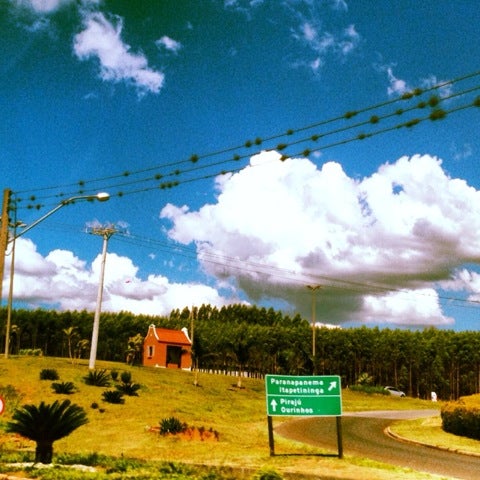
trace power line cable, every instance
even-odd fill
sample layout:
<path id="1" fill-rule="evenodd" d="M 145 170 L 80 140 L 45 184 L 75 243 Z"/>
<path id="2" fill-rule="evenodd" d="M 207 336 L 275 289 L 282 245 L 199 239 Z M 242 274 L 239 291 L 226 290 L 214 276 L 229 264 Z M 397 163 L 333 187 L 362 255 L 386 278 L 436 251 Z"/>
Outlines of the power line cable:
<path id="1" fill-rule="evenodd" d="M 169 163 L 135 171 L 84 181 L 67 185 L 83 188 L 70 193 L 74 194 L 83 193 L 85 185 L 116 178 L 126 178 L 146 172 L 178 166 L 187 163 L 195 164 L 201 159 L 208 158 L 243 148 L 249 148 L 255 145 L 260 145 L 265 141 L 279 138 L 283 136 L 310 129 L 338 121 L 352 118 L 360 114 L 403 100 L 409 100 L 432 90 L 443 88 L 449 85 L 480 75 L 480 71 L 446 82 L 444 82 L 427 89 L 416 89 L 396 99 L 378 104 L 355 111 L 345 113 L 344 115 L 305 126 L 282 134 L 274 135 L 263 140 L 257 139 L 252 142 L 247 141 L 244 145 L 223 149 L 200 156 L 192 155 L 189 160 L 174 161 Z M 323 133 L 312 135 L 310 137 L 283 144 L 270 148 L 282 150 L 286 147 L 311 140 L 316 141 L 320 138 L 364 125 L 382 120 L 399 114 L 399 109 L 394 113 L 390 113 L 384 116 L 372 116 L 369 120 Z M 166 174 L 166 176 L 178 176 L 183 173 L 208 168 L 233 161 L 231 159 L 227 159 L 209 164 L 191 168 L 184 171 L 177 169 Z M 113 184 L 113 188 L 147 182 L 160 180 L 164 175 L 157 172 L 155 176 Z M 438 102 L 470 93 L 480 87 L 474 88 L 438 99 Z M 426 102 L 421 102 L 417 105 L 404 110 L 400 109 L 404 113 L 419 108 L 423 108 L 429 104 Z M 242 155 L 234 155 L 233 160 L 237 161 L 250 157 L 252 152 Z M 59 185 L 35 190 L 36 191 L 53 190 L 63 187 Z M 62 192 L 54 195 L 55 199 L 66 194 Z M 36 195 L 32 195 L 30 200 L 34 201 Z M 26 191 L 15 192 L 18 194 L 30 192 Z M 54 198 L 51 195 L 45 198 Z M 93 186 L 87 191 L 92 191 Z M 338 142 L 333 145 L 342 144 Z"/>

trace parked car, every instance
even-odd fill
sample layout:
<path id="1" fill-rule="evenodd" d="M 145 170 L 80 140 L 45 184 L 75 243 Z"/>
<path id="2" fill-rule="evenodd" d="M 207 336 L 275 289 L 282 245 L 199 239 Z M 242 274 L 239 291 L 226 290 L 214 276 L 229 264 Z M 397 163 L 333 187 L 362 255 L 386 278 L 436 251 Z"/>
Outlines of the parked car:
<path id="1" fill-rule="evenodd" d="M 386 386 L 385 388 L 384 386 L 384 390 L 389 392 L 391 396 L 392 395 L 401 397 L 405 397 L 406 396 L 404 392 L 394 387 L 390 386 Z"/>

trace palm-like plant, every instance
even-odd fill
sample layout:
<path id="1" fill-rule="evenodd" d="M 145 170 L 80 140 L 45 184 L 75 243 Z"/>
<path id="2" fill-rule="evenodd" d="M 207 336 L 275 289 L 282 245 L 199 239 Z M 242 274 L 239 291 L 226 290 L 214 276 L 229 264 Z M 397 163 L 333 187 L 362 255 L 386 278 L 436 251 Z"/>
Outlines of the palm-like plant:
<path id="1" fill-rule="evenodd" d="M 33 404 L 25 405 L 15 411 L 12 417 L 13 421 L 7 423 L 6 427 L 8 432 L 16 433 L 36 442 L 35 462 L 47 464 L 52 463 L 53 451 L 53 442 L 67 436 L 79 427 L 88 422 L 86 414 L 83 408 L 75 404 L 71 404 L 70 400 L 66 400 L 61 403 L 56 401 L 52 404 L 46 404 L 42 401 L 38 406 Z"/>

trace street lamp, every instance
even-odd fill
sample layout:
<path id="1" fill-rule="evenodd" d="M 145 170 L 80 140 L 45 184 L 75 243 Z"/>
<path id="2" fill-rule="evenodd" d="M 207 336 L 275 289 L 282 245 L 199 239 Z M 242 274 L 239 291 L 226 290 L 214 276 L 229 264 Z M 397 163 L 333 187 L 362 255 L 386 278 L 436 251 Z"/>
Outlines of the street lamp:
<path id="1" fill-rule="evenodd" d="M 12 237 L 8 239 L 8 218 L 4 218 L 3 216 L 7 217 L 5 206 L 2 213 L 2 228 L 0 232 L 0 291 L 0 303 L 2 296 L 2 288 L 4 273 L 4 267 L 6 246 L 12 242 L 11 274 L 8 303 L 10 309 L 11 307 L 13 292 L 14 258 L 15 240 L 23 235 L 63 207 L 80 200 L 97 200 L 102 202 L 109 200 L 110 196 L 107 192 L 102 192 L 92 195 L 84 195 L 74 196 L 60 202 L 57 206 L 35 221 L 31 224 L 27 226 L 17 234 L 14 226 L 14 233 Z M 9 347 L 10 315 L 7 314 L 6 334 L 5 345 L 5 358 L 8 358 Z"/>
<path id="2" fill-rule="evenodd" d="M 21 236 L 30 230 L 60 209 L 65 206 L 73 203 L 79 200 L 97 200 L 103 202 L 109 200 L 110 196 L 107 192 L 101 192 L 94 195 L 89 195 L 77 196 L 71 197 L 63 201 L 58 205 L 50 211 L 25 228 L 14 237 L 15 239 Z"/>
<path id="3" fill-rule="evenodd" d="M 321 289 L 321 285 L 307 285 L 307 287 L 312 293 L 312 320 L 312 350 L 313 364 L 314 374 L 315 372 L 315 365 L 316 345 L 316 326 L 315 328 L 316 322 L 316 291 Z"/>

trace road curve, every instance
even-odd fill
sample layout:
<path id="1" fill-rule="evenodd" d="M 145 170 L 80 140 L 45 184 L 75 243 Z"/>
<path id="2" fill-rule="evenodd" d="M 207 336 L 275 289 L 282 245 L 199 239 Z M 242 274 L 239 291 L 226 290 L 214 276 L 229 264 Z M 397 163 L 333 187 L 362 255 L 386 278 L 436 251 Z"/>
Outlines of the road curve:
<path id="1" fill-rule="evenodd" d="M 384 430 L 395 420 L 433 416 L 438 414 L 438 410 L 417 410 L 415 411 L 391 411 L 347 413 L 342 416 L 343 449 L 344 455 L 351 455 L 369 458 L 386 463 L 403 467 L 407 467 L 417 471 L 430 473 L 458 479 L 475 480 L 480 479 L 480 456 L 471 456 L 424 446 L 401 442 L 385 434 Z M 336 420 L 331 417 L 305 418 L 284 422 L 275 428 L 275 432 L 284 437 L 326 449 L 334 454 L 338 452 L 337 445 Z"/>

